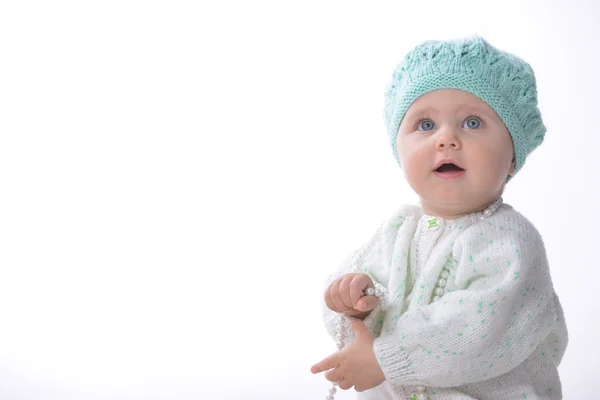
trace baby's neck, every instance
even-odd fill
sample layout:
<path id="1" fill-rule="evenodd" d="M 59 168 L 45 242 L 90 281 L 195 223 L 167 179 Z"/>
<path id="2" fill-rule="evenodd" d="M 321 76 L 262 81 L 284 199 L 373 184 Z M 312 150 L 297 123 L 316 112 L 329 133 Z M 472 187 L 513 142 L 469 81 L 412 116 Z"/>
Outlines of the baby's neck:
<path id="1" fill-rule="evenodd" d="M 454 205 L 434 204 L 428 203 L 425 199 L 421 199 L 421 204 L 424 214 L 442 219 L 449 220 L 457 219 L 470 214 L 484 211 L 491 205 L 498 201 L 499 197 L 478 205 L 477 204 L 469 205 Z"/>

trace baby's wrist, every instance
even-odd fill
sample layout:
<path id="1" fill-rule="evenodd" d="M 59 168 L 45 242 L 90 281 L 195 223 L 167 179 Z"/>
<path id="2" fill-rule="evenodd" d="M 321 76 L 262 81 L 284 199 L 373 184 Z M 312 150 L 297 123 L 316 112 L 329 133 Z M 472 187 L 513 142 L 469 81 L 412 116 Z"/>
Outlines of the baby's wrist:
<path id="1" fill-rule="evenodd" d="M 371 311 L 364 311 L 366 312 L 361 312 L 357 314 L 353 315 L 350 315 L 351 317 L 356 319 L 363 320 L 366 318 L 370 315 Z"/>

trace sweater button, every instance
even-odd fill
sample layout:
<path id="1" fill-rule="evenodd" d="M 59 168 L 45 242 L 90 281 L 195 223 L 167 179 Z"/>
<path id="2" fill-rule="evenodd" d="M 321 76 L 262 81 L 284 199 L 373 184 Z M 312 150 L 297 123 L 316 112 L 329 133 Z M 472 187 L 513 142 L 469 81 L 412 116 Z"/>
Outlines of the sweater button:
<path id="1" fill-rule="evenodd" d="M 437 229 L 439 226 L 439 220 L 436 216 L 436 218 L 429 219 L 427 220 L 428 224 L 428 229 Z"/>

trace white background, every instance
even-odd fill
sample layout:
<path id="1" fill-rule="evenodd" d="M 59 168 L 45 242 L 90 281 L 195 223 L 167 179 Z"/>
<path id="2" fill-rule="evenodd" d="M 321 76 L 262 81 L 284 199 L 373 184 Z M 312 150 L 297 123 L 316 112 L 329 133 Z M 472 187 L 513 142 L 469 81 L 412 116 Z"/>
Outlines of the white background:
<path id="1" fill-rule="evenodd" d="M 570 333 L 570 344 L 560 369 L 565 399 L 597 398 L 600 351 L 598 344 L 599 233 L 598 122 L 600 5 L 592 1 L 305 1 L 171 1 L 1 2 L 0 10 L 0 399 L 323 399 L 329 386 L 323 377 L 310 375 L 309 367 L 336 349 L 320 322 L 319 302 L 325 277 L 402 203 L 416 201 L 393 158 L 382 120 L 383 92 L 394 68 L 407 50 L 426 39 L 450 39 L 478 32 L 494 45 L 530 61 L 537 74 L 542 114 L 548 129 L 546 140 L 508 187 L 504 199 L 534 222 L 545 238 L 556 289 L 562 301 Z M 353 398 L 350 391 L 337 398 Z"/>

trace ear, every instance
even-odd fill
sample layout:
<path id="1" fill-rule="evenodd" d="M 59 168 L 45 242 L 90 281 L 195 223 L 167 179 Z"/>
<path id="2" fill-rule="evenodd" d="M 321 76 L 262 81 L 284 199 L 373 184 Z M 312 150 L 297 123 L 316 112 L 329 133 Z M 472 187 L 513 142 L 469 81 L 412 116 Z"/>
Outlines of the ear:
<path id="1" fill-rule="evenodd" d="M 400 148 L 397 144 L 396 149 L 396 154 L 397 160 L 402 171 L 403 170 L 404 172 L 404 162 L 400 149 Z"/>
<path id="2" fill-rule="evenodd" d="M 515 172 L 515 160 L 513 157 L 509 171 L 509 175 L 512 176 L 514 176 Z"/>

